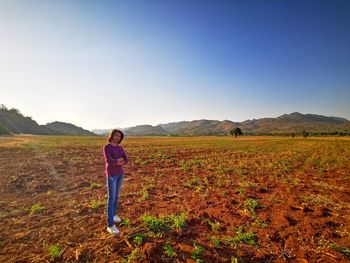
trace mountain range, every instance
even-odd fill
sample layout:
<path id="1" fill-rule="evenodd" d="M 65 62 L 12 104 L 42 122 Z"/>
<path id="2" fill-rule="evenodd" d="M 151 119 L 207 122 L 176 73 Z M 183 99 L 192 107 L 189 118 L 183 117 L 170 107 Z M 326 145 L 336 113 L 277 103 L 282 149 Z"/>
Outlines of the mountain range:
<path id="1" fill-rule="evenodd" d="M 285 114 L 275 118 L 265 118 L 248 120 L 241 122 L 233 122 L 229 120 L 220 121 L 216 120 L 200 120 L 173 122 L 165 124 L 159 124 L 155 126 L 147 125 L 140 125 L 123 129 L 120 129 L 127 135 L 140 136 L 144 135 L 165 136 L 171 135 L 175 136 L 220 135 L 225 135 L 229 134 L 230 130 L 234 129 L 238 127 L 242 130 L 243 134 L 250 135 L 281 135 L 300 134 L 306 131 L 309 133 L 317 135 L 334 135 L 338 134 L 343 135 L 350 135 L 350 121 L 346 119 L 338 117 L 327 117 L 322 115 L 310 114 L 302 114 L 298 112 L 287 114 Z M 94 130 L 92 131 L 101 135 L 108 133 L 110 130 Z"/>
<path id="2" fill-rule="evenodd" d="M 310 114 L 302 114 L 298 112 L 287 114 L 274 118 L 265 118 L 248 120 L 241 122 L 235 122 L 228 120 L 221 121 L 215 120 L 200 120 L 173 122 L 154 126 L 150 125 L 142 125 L 121 129 L 126 135 L 135 136 L 188 136 L 211 135 L 228 135 L 230 131 L 236 128 L 240 128 L 245 135 L 289 135 L 293 133 L 296 135 L 301 134 L 306 131 L 310 134 L 319 135 L 350 135 L 350 121 L 346 119 L 338 117 L 327 117 L 322 115 Z M 86 135 L 90 136 L 107 134 L 112 129 L 101 129 L 90 131 L 69 123 L 61 122 L 56 121 L 45 125 L 40 125 L 30 117 L 26 117 L 16 109 L 7 109 L 4 105 L 0 105 L 0 135 L 21 134 L 61 135 Z"/>
<path id="3" fill-rule="evenodd" d="M 23 134 L 53 135 L 96 135 L 96 134 L 82 128 L 69 123 L 61 122 L 57 122 L 48 123 L 45 125 L 40 125 L 30 117 L 26 117 L 20 113 L 18 109 L 7 109 L 4 105 L 0 105 L 0 135 Z"/>

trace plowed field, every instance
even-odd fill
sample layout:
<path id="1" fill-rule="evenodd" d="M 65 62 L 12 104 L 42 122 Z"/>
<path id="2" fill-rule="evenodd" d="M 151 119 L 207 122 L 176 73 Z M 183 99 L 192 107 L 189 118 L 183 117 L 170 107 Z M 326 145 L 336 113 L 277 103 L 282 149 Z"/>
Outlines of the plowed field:
<path id="1" fill-rule="evenodd" d="M 130 158 L 121 192 L 119 215 L 123 221 L 118 226 L 121 231 L 120 237 L 106 233 L 106 191 L 102 147 L 107 138 L 93 137 L 16 136 L 0 139 L 0 262 L 238 262 L 347 262 L 350 258 L 350 138 L 288 138 L 266 137 L 200 137 L 138 138 L 126 137 L 122 145 Z"/>

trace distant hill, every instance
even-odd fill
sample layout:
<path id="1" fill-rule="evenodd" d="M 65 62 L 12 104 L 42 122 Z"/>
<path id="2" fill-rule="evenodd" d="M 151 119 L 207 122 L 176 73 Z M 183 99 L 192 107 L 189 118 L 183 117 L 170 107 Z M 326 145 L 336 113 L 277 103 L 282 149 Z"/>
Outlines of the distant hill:
<path id="1" fill-rule="evenodd" d="M 328 117 L 320 115 L 310 114 L 303 114 L 296 112 L 282 115 L 276 118 L 265 118 L 254 120 L 248 120 L 241 123 L 237 126 L 247 133 L 256 134 L 278 134 L 289 133 L 293 132 L 296 133 L 300 133 L 304 131 L 321 134 L 321 133 L 350 132 L 350 122 L 345 119 L 337 117 Z"/>
<path id="2" fill-rule="evenodd" d="M 10 135 L 11 133 L 11 131 L 5 127 L 4 128 L 1 124 L 0 126 L 0 135 Z"/>
<path id="3" fill-rule="evenodd" d="M 0 123 L 1 127 L 0 134 L 19 134 L 23 133 L 28 134 L 42 134 L 44 135 L 55 134 L 55 132 L 44 126 L 40 125 L 29 117 L 24 116 L 16 109 L 8 109 L 3 105 L 1 105 L 0 110 Z"/>
<path id="4" fill-rule="evenodd" d="M 92 132 L 98 135 L 105 135 L 109 133 L 111 129 L 95 129 L 93 130 L 92 131 Z"/>
<path id="5" fill-rule="evenodd" d="M 122 131 L 123 132 L 129 128 L 120 128 L 116 127 L 118 128 L 102 129 L 96 129 L 92 130 L 92 132 L 98 135 L 107 135 L 114 129 L 118 129 Z"/>
<path id="6" fill-rule="evenodd" d="M 143 125 L 139 125 L 134 127 L 129 128 L 124 131 L 126 135 L 131 135 L 135 136 L 140 135 L 155 135 L 153 136 L 160 135 L 171 135 L 171 133 L 159 126 Z"/>
<path id="7" fill-rule="evenodd" d="M 125 135 L 136 136 L 160 136 L 171 135 L 171 133 L 165 129 L 164 129 L 158 125 L 157 126 L 145 125 L 139 125 L 134 127 L 126 128 L 115 128 L 121 130 Z M 99 129 L 91 130 L 96 134 L 103 136 L 102 135 L 106 136 L 107 135 L 111 132 L 112 128 L 110 129 Z"/>
<path id="8" fill-rule="evenodd" d="M 21 134 L 47 135 L 95 135 L 95 134 L 76 126 L 72 124 L 60 122 L 55 122 L 45 125 L 40 125 L 30 117 L 26 117 L 17 109 L 7 109 L 4 105 L 0 105 L 0 135 Z"/>
<path id="9" fill-rule="evenodd" d="M 87 135 L 91 136 L 96 135 L 96 134 L 82 128 L 69 123 L 61 122 L 56 121 L 56 122 L 49 123 L 45 125 L 48 128 L 56 132 L 68 135 Z"/>
<path id="10" fill-rule="evenodd" d="M 202 119 L 202 120 L 187 121 L 175 122 L 166 124 L 162 124 L 158 125 L 165 130 L 174 135 L 221 135 L 228 134 L 231 129 L 235 128 L 239 124 L 227 120 L 223 121 L 211 120 L 206 120 Z"/>
<path id="11" fill-rule="evenodd" d="M 335 117 L 328 117 L 320 115 L 310 114 L 303 114 L 296 112 L 293 113 L 282 115 L 276 118 L 265 118 L 248 120 L 241 122 L 234 122 L 227 120 L 222 121 L 214 120 L 200 120 L 175 122 L 153 126 L 149 125 L 141 125 L 125 129 L 124 132 L 128 135 L 180 135 L 189 136 L 204 135 L 225 135 L 229 134 L 229 131 L 237 127 L 241 129 L 244 134 L 253 135 L 282 134 L 292 134 L 290 133 L 301 134 L 304 130 L 312 134 L 346 134 L 350 135 L 350 121 L 343 118 Z"/>

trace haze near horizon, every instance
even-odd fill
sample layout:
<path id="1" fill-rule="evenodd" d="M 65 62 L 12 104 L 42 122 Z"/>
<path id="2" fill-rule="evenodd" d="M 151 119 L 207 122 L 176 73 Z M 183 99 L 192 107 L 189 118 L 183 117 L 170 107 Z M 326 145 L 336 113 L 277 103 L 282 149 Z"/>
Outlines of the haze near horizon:
<path id="1" fill-rule="evenodd" d="M 186 120 L 207 119 L 242 121 L 255 118 L 273 117 L 292 112 L 311 113 L 350 119 L 350 5 L 349 1 L 214 1 L 95 1 L 15 1 L 0 1 L 0 60 L 0 104 L 19 109 L 26 116 L 31 116 L 40 124 L 56 121 L 68 122 L 91 130 L 147 124 L 153 125 Z"/>

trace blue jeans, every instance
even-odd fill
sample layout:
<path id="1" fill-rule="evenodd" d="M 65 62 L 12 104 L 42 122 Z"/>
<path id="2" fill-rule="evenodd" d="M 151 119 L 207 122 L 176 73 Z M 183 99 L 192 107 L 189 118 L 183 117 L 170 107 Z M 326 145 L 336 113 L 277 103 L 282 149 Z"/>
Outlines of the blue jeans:
<path id="1" fill-rule="evenodd" d="M 113 226 L 114 224 L 114 220 L 113 218 L 117 211 L 120 189 L 121 186 L 124 178 L 124 174 L 120 175 L 107 176 L 107 188 L 108 192 L 107 209 L 107 225 L 109 226 Z"/>

